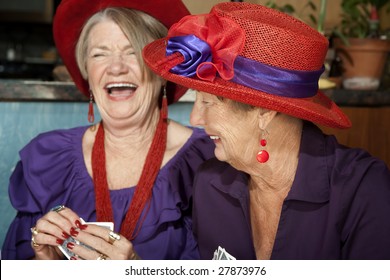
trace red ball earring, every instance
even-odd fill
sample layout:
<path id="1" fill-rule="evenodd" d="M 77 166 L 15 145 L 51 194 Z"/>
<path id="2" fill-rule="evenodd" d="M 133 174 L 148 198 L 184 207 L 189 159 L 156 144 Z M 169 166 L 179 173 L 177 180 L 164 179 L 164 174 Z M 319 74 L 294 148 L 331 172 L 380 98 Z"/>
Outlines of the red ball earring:
<path id="1" fill-rule="evenodd" d="M 256 157 L 257 161 L 260 163 L 264 163 L 268 161 L 269 157 L 269 153 L 264 149 L 263 149 L 259 151 Z M 262 138 L 260 141 L 260 145 L 263 147 L 265 147 L 267 143 L 266 139 Z"/>

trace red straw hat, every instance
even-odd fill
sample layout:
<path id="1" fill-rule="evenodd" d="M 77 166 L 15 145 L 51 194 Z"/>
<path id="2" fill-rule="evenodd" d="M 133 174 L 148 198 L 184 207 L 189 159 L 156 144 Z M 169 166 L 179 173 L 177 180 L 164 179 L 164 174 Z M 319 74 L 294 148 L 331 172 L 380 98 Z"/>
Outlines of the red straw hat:
<path id="1" fill-rule="evenodd" d="M 297 19 L 281 12 L 257 4 L 225 2 L 215 5 L 209 14 L 187 16 L 170 28 L 167 38 L 157 40 L 147 45 L 143 50 L 144 62 L 155 72 L 168 80 L 187 87 L 217 95 L 248 104 L 273 110 L 330 127 L 347 128 L 351 126 L 351 122 L 335 103 L 318 90 L 318 81 L 323 70 L 323 66 L 328 47 L 328 40 L 314 29 Z"/>
<path id="2" fill-rule="evenodd" d="M 109 7 L 121 7 L 139 10 L 148 14 L 157 19 L 168 28 L 174 23 L 183 17 L 190 14 L 186 7 L 181 0 L 88 0 L 62 0 L 56 11 L 53 23 L 53 31 L 55 43 L 59 53 L 70 74 L 79 90 L 88 97 L 89 95 L 89 86 L 87 82 L 82 76 L 76 62 L 75 53 L 75 47 L 83 26 L 88 19 L 94 14 L 99 11 Z M 168 103 L 176 102 L 185 92 L 186 88 L 168 83 Z"/>

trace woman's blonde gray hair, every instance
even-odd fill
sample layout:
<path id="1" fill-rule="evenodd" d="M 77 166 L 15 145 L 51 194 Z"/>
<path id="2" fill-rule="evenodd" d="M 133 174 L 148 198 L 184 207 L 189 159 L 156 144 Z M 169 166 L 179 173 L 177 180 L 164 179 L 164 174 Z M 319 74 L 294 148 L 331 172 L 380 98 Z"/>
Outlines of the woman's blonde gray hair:
<path id="1" fill-rule="evenodd" d="M 142 56 L 142 50 L 144 46 L 154 40 L 165 37 L 167 34 L 167 28 L 159 21 L 147 14 L 141 11 L 117 7 L 112 7 L 103 10 L 97 13 L 87 20 L 79 37 L 75 50 L 75 54 L 77 63 L 83 78 L 87 80 L 88 75 L 86 67 L 88 46 L 88 40 L 91 29 L 97 24 L 105 20 L 109 19 L 115 22 L 121 29 L 130 42 L 136 54 L 137 59 L 143 74 L 142 79 L 152 81 L 158 78 L 149 68 L 145 66 Z"/>

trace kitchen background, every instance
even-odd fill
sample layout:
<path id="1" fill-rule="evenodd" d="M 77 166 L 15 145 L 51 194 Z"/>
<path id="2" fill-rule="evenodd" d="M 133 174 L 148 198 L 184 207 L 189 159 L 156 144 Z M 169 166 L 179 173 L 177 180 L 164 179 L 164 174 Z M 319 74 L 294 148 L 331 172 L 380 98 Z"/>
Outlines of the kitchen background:
<path id="1" fill-rule="evenodd" d="M 59 73 L 53 73 L 53 69 L 62 63 L 58 56 L 52 39 L 51 23 L 54 12 L 60 0 L 0 0 L 0 165 L 0 212 L 2 217 L 0 221 L 0 247 L 3 242 L 7 228 L 15 213 L 8 199 L 8 179 L 18 159 L 18 152 L 28 141 L 39 133 L 53 129 L 87 125 L 87 100 L 77 91 L 72 83 L 64 80 Z M 350 117 L 353 123 L 353 128 L 347 131 L 325 130 L 329 133 L 335 134 L 339 140 L 347 145 L 366 149 L 376 156 L 383 159 L 390 167 L 390 131 L 388 123 L 390 116 L 390 84 L 384 81 L 380 89 L 375 91 L 351 91 L 340 89 L 331 89 L 326 92 Z M 189 126 L 189 117 L 194 93 L 190 91 L 181 102 L 170 106 L 169 117 Z M 328 0 L 327 13 L 325 20 L 325 34 L 340 22 L 340 0 Z M 228 1 L 214 0 L 182 0 L 193 14 L 207 13 L 214 4 Z M 281 1 L 273 1 L 279 5 L 292 4 L 299 13 L 302 20 L 311 23 L 306 5 L 308 1 L 297 0 Z M 381 27 L 384 31 L 390 29 L 390 15 L 382 17 Z M 269 2 L 265 0 L 243 1 L 262 4 Z M 319 9 L 321 0 L 312 0 L 315 5 Z M 390 76 L 388 65 L 384 77 Z"/>

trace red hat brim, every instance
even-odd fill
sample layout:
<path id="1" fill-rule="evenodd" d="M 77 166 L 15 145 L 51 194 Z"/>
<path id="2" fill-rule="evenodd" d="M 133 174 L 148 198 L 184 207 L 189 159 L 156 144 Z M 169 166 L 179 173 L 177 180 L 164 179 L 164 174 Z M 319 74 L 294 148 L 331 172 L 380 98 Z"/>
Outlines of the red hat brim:
<path id="1" fill-rule="evenodd" d="M 212 82 L 202 80 L 196 77 L 189 78 L 184 76 L 178 75 L 170 72 L 170 69 L 179 64 L 184 60 L 181 54 L 177 53 L 170 56 L 166 56 L 166 38 L 157 40 L 144 47 L 143 51 L 143 55 L 145 62 L 150 68 L 153 71 L 167 80 L 183 86 L 189 88 L 210 93 L 237 101 L 255 106 L 273 110 L 329 127 L 340 128 L 347 128 L 351 127 L 351 123 L 349 119 L 333 101 L 320 91 L 312 97 L 308 98 L 292 98 L 279 96 L 267 93 L 244 86 L 218 77 Z"/>
<path id="2" fill-rule="evenodd" d="M 75 53 L 75 47 L 83 26 L 88 18 L 97 12 L 108 7 L 121 7 L 139 10 L 148 14 L 157 19 L 168 28 L 183 17 L 190 14 L 188 10 L 181 0 L 112 0 L 63 0 L 58 7 L 53 22 L 53 30 L 54 40 L 58 51 L 74 82 L 78 88 L 84 95 L 89 96 L 89 86 L 86 80 L 82 76 L 76 62 Z M 168 103 L 176 102 L 188 89 L 179 85 L 168 83 L 167 88 Z"/>

